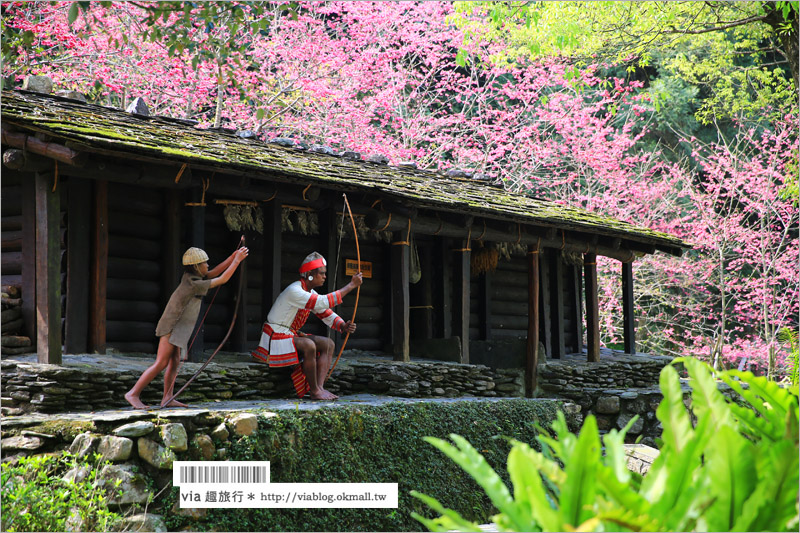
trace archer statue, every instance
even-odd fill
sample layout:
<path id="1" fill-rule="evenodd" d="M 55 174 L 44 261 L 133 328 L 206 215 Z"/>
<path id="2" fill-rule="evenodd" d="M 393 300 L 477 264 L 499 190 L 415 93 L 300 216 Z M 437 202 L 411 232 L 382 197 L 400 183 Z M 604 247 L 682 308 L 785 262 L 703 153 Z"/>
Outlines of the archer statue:
<path id="1" fill-rule="evenodd" d="M 346 322 L 330 309 L 341 304 L 344 296 L 362 285 L 362 272 L 354 274 L 350 282 L 341 289 L 326 295 L 319 295 L 314 289 L 324 285 L 327 274 L 327 263 L 321 254 L 314 252 L 305 258 L 299 270 L 300 279 L 289 285 L 277 298 L 270 311 L 264 324 L 258 348 L 252 353 L 253 357 L 274 367 L 292 367 L 292 381 L 299 398 L 308 394 L 313 400 L 334 400 L 339 397 L 324 388 L 332 361 L 334 343 L 330 338 L 302 333 L 301 329 L 312 312 L 333 330 L 348 334 L 355 332 L 356 324 L 351 320 Z"/>
<path id="2" fill-rule="evenodd" d="M 131 390 L 126 393 L 124 397 L 135 409 L 149 409 L 140 399 L 141 391 L 165 368 L 162 407 L 188 407 L 176 400 L 173 391 L 181 358 L 186 359 L 188 355 L 187 345 L 199 315 L 202 297 L 211 289 L 222 285 L 228 282 L 239 265 L 249 254 L 248 247 L 241 246 L 219 265 L 209 270 L 207 253 L 201 249 L 192 247 L 185 252 L 182 259 L 185 271 L 179 285 L 171 296 L 163 314 L 156 327 L 156 335 L 159 339 L 156 361 L 146 369 Z"/>

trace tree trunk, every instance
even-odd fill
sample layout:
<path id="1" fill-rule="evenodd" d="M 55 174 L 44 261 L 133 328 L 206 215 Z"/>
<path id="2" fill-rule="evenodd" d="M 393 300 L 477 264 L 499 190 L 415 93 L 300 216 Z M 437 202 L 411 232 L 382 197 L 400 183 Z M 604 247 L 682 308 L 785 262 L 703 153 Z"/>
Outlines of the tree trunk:
<path id="1" fill-rule="evenodd" d="M 778 10 L 776 2 L 762 2 L 765 13 L 768 15 L 765 22 L 772 27 L 775 34 L 781 44 L 789 64 L 794 86 L 796 93 L 800 88 L 800 84 L 798 80 L 798 71 L 800 59 L 798 52 L 798 12 L 796 7 L 792 7 L 789 12 L 787 18 L 784 18 L 782 11 Z M 789 23 L 789 31 L 784 29 L 787 22 Z"/>

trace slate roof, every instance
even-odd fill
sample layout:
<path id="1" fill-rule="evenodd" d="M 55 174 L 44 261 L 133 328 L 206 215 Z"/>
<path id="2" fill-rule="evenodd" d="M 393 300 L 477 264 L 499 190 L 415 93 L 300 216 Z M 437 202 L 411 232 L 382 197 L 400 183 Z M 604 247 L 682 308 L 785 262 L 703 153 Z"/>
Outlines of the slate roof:
<path id="1" fill-rule="evenodd" d="M 23 91 L 3 91 L 0 116 L 3 122 L 25 130 L 45 133 L 58 142 L 72 141 L 86 151 L 114 152 L 123 158 L 127 154 L 217 169 L 226 168 L 270 174 L 287 181 L 318 184 L 322 188 L 383 193 L 419 207 L 463 213 L 541 226 L 574 230 L 637 241 L 673 253 L 690 246 L 676 237 L 580 209 L 505 191 L 484 181 L 451 177 L 428 171 L 346 159 L 239 137 L 230 133 L 200 129 L 177 119 L 134 115 L 118 109 Z"/>

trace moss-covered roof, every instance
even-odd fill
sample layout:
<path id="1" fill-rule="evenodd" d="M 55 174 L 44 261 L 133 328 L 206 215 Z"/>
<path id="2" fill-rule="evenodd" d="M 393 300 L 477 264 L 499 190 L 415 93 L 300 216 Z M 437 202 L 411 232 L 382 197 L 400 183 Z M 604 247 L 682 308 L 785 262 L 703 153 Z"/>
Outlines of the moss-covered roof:
<path id="1" fill-rule="evenodd" d="M 459 212 L 543 226 L 568 229 L 627 239 L 666 248 L 689 247 L 684 242 L 673 236 L 579 209 L 508 192 L 478 180 L 446 177 L 429 171 L 395 167 L 362 161 L 357 161 L 269 144 L 215 131 L 203 130 L 163 117 L 141 117 L 116 109 L 55 97 L 16 91 L 3 91 L 2 96 L 2 121 L 23 129 L 46 133 L 54 139 L 79 143 L 87 152 L 93 149 L 117 153 L 121 157 L 130 154 L 192 165 L 255 171 L 306 183 L 315 183 L 326 188 L 380 192 L 402 199 L 419 207 Z"/>

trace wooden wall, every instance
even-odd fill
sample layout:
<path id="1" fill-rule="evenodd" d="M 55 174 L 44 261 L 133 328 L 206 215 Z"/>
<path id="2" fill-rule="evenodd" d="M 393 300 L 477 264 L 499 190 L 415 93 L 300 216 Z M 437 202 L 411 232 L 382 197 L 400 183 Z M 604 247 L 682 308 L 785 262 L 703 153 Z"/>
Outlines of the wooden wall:
<path id="1" fill-rule="evenodd" d="M 1 221 L 2 227 L 2 285 L 21 285 L 22 277 L 22 194 L 21 177 L 19 173 L 4 171 L 0 199 L 2 203 L 1 209 L 2 217 Z M 30 178 L 34 178 L 31 173 Z"/>
<path id="2" fill-rule="evenodd" d="M 108 186 L 108 247 L 106 325 L 106 343 L 108 347 L 123 351 L 155 353 L 157 344 L 155 328 L 163 310 L 163 303 L 169 296 L 162 286 L 164 258 L 162 254 L 162 236 L 165 230 L 163 216 L 164 210 L 163 195 L 160 190 L 110 182 Z"/>

